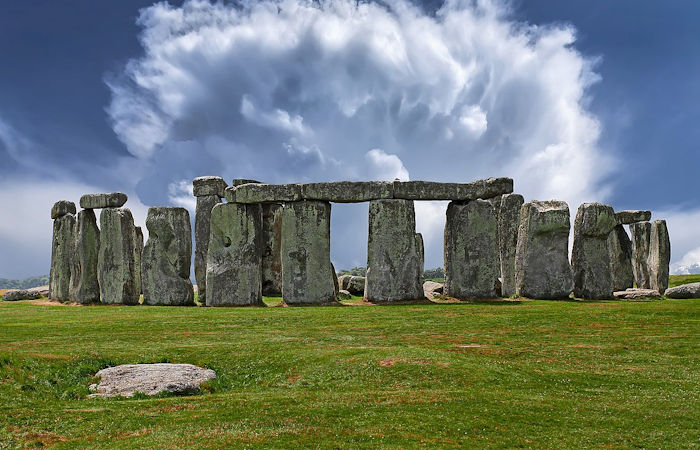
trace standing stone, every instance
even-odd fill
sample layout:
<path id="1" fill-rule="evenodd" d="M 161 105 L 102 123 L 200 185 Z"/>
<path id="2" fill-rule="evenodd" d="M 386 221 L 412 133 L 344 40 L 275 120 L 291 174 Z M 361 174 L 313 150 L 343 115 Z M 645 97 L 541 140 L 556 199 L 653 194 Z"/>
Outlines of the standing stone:
<path id="1" fill-rule="evenodd" d="M 348 274 L 338 277 L 339 289 L 342 290 L 348 290 L 348 287 L 352 276 Z"/>
<path id="2" fill-rule="evenodd" d="M 102 303 L 111 304 L 123 304 L 134 305 L 138 304 L 140 297 L 140 289 L 137 283 L 139 268 L 136 267 L 135 254 L 135 239 L 136 235 L 132 213 L 128 208 L 114 208 L 110 207 L 102 210 L 100 217 L 100 243 L 98 259 L 98 278 Z"/>
<path id="3" fill-rule="evenodd" d="M 211 212 L 214 206 L 220 203 L 224 195 L 224 191 L 227 187 L 226 183 L 222 178 L 213 176 L 197 177 L 193 181 L 193 192 L 197 199 L 195 217 L 195 248 L 194 269 L 200 303 L 206 304 L 206 282 L 207 260 L 208 248 L 210 236 L 210 228 Z"/>
<path id="4" fill-rule="evenodd" d="M 75 211 L 75 204 L 65 201 L 61 201 L 56 203 L 52 209 L 52 217 L 56 217 L 53 224 L 52 250 L 49 287 L 49 298 L 60 301 L 68 301 L 70 297 L 70 286 L 72 262 L 74 250 L 74 239 L 75 217 L 70 211 Z"/>
<path id="5" fill-rule="evenodd" d="M 317 304 L 325 304 L 335 302 L 336 298 L 330 258 L 330 220 L 331 208 L 330 203 L 321 201 L 300 201 L 285 204 L 283 211 L 281 249 L 283 286 L 282 290 L 283 300 L 290 305 Z"/>
<path id="6" fill-rule="evenodd" d="M 610 255 L 608 248 L 608 237 L 617 224 L 613 207 L 599 203 L 583 203 L 578 209 L 574 226 L 574 239 L 572 255 L 572 265 L 574 280 L 574 296 L 587 299 L 600 299 L 613 298 L 613 285 Z"/>
<path id="7" fill-rule="evenodd" d="M 648 265 L 650 278 L 650 288 L 657 290 L 662 294 L 667 290 L 669 281 L 669 266 L 671 254 L 670 241 L 667 225 L 665 220 L 656 220 L 651 223 L 651 230 Z"/>
<path id="8" fill-rule="evenodd" d="M 645 221 L 629 224 L 632 243 L 632 258 L 634 277 L 637 288 L 646 289 L 650 289 L 651 284 L 648 263 L 651 232 L 651 224 Z"/>
<path id="9" fill-rule="evenodd" d="M 369 214 L 368 252 L 365 297 L 367 301 L 386 302 L 425 299 L 422 287 L 423 263 L 423 248 L 422 235 L 415 233 L 415 214 L 413 201 L 398 199 L 384 199 L 370 201 Z"/>
<path id="10" fill-rule="evenodd" d="M 496 286 L 500 272 L 498 233 L 498 222 L 496 213 L 490 202 L 485 200 L 475 200 L 467 203 L 459 202 L 452 202 L 448 205 L 445 229 L 444 261 L 445 267 L 445 280 L 444 291 L 447 296 L 457 298 L 492 298 L 497 296 Z"/>
<path id="11" fill-rule="evenodd" d="M 187 306 L 194 305 L 193 287 L 190 278 L 190 268 L 192 252 L 190 217 L 186 209 L 178 207 L 151 207 L 148 211 L 146 225 L 149 232 L 149 237 L 143 250 L 141 270 L 144 304 L 153 305 Z"/>
<path id="12" fill-rule="evenodd" d="M 568 298 L 573 288 L 573 277 L 568 255 L 568 242 L 570 227 L 570 215 L 568 205 L 562 201 L 532 201 L 523 205 L 520 212 L 520 221 L 516 254 L 516 288 L 519 296 L 537 299 L 564 299 Z"/>
<path id="13" fill-rule="evenodd" d="M 614 291 L 623 291 L 634 286 L 634 277 L 632 261 L 632 243 L 623 225 L 617 225 L 608 237 L 608 248 L 610 255 L 610 260 L 611 264 L 610 268 Z"/>
<path id="14" fill-rule="evenodd" d="M 70 299 L 77 303 L 86 304 L 100 301 L 100 292 L 97 274 L 98 258 L 100 243 L 100 231 L 98 227 L 96 217 L 92 209 L 80 210 L 77 216 L 75 231 L 75 238 L 70 285 Z"/>
<path id="15" fill-rule="evenodd" d="M 144 238 L 142 228 L 138 225 L 135 229 L 135 256 L 134 254 L 136 269 L 137 269 L 136 276 L 137 289 L 140 294 L 143 294 L 142 277 L 142 258 L 144 247 Z"/>
<path id="16" fill-rule="evenodd" d="M 260 204 L 221 203 L 213 207 L 211 214 L 211 229 L 207 260 L 206 284 L 207 288 L 206 306 L 264 306 L 262 299 L 262 216 Z"/>
<path id="17" fill-rule="evenodd" d="M 262 291 L 264 296 L 278 296 L 282 294 L 282 271 L 281 248 L 283 205 L 279 203 L 268 203 L 261 205 L 262 209 L 262 239 L 263 243 L 262 264 L 263 275 L 262 276 Z"/>
<path id="18" fill-rule="evenodd" d="M 523 196 L 518 194 L 507 194 L 502 196 L 500 212 L 498 221 L 499 239 L 500 268 L 502 284 L 502 297 L 510 297 L 516 294 L 515 271 L 515 259 L 518 234 L 520 210 L 524 202 Z"/>

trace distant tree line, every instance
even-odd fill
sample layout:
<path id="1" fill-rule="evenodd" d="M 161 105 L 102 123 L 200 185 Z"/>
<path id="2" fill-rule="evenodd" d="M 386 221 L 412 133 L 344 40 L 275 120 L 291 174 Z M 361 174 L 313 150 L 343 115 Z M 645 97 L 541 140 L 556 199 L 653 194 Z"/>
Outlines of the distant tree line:
<path id="1" fill-rule="evenodd" d="M 16 280 L 0 278 L 0 289 L 27 289 L 40 286 L 49 285 L 49 276 L 35 276 L 22 280 Z"/>

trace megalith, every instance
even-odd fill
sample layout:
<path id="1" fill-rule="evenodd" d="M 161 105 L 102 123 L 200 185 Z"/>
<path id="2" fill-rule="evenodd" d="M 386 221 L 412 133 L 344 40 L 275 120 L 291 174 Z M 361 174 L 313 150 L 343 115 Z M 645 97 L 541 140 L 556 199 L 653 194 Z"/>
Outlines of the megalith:
<path id="1" fill-rule="evenodd" d="M 651 284 L 648 263 L 651 232 L 651 223 L 646 221 L 629 224 L 631 236 L 632 246 L 632 260 L 635 283 L 637 288 L 646 289 L 650 289 Z"/>
<path id="2" fill-rule="evenodd" d="M 193 287 L 190 278 L 190 267 L 192 252 L 190 217 L 188 212 L 185 208 L 177 207 L 151 207 L 148 211 L 146 222 L 149 236 L 142 253 L 141 274 L 141 279 L 143 291 L 143 303 L 149 305 L 187 306 L 194 305 Z"/>
<path id="3" fill-rule="evenodd" d="M 142 258 L 144 247 L 144 237 L 142 229 L 140 226 L 135 226 L 135 239 L 134 254 L 136 270 L 136 279 L 137 289 L 140 294 L 143 294 L 142 281 Z"/>
<path id="4" fill-rule="evenodd" d="M 329 202 L 319 201 L 300 201 L 287 203 L 283 207 L 281 246 L 282 276 L 282 294 L 284 302 L 290 305 L 322 304 L 335 303 L 336 297 L 330 255 L 330 222 L 331 206 Z"/>
<path id="5" fill-rule="evenodd" d="M 78 211 L 75 229 L 75 235 L 70 286 L 70 300 L 77 303 L 86 304 L 100 301 L 100 292 L 97 273 L 99 246 L 100 248 L 100 232 L 94 210 L 89 209 Z"/>
<path id="6" fill-rule="evenodd" d="M 214 206 L 221 203 L 227 184 L 221 177 L 213 176 L 196 177 L 193 181 L 193 193 L 196 198 L 195 225 L 195 248 L 194 269 L 200 303 L 206 303 L 206 281 L 207 259 L 208 248 L 210 236 L 210 228 L 211 212 Z"/>
<path id="7" fill-rule="evenodd" d="M 260 204 L 220 203 L 211 210 L 211 227 L 207 258 L 206 284 L 207 288 L 206 306 L 264 306 L 261 289 L 262 281 L 262 216 Z"/>
<path id="8" fill-rule="evenodd" d="M 617 224 L 613 207 L 599 203 L 583 203 L 578 209 L 574 225 L 574 236 L 572 256 L 572 266 L 574 281 L 574 296 L 587 299 L 600 299 L 613 298 L 613 285 L 610 255 L 608 248 L 608 237 Z"/>
<path id="9" fill-rule="evenodd" d="M 370 201 L 369 215 L 368 253 L 365 295 L 366 300 L 376 302 L 389 302 L 425 299 L 422 287 L 423 265 L 423 245 L 422 236 L 415 232 L 415 213 L 413 201 L 400 199 L 382 199 Z"/>
<path id="10" fill-rule="evenodd" d="M 75 215 L 76 208 L 74 203 L 67 201 L 59 201 L 52 207 L 51 216 L 54 220 L 53 224 L 52 251 L 49 281 L 49 298 L 60 301 L 68 301 L 70 297 L 71 273 L 74 248 L 74 241 Z"/>
<path id="11" fill-rule="evenodd" d="M 518 194 L 506 194 L 502 196 L 499 218 L 498 216 L 500 270 L 502 283 L 502 297 L 510 297 L 516 294 L 515 273 L 515 259 L 518 234 L 520 210 L 524 202 L 523 196 Z"/>
<path id="12" fill-rule="evenodd" d="M 277 296 L 282 294 L 282 271 L 281 248 L 283 206 L 281 203 L 267 203 L 261 205 L 262 211 L 262 243 L 263 247 L 262 260 L 262 293 L 266 296 Z"/>
<path id="13" fill-rule="evenodd" d="M 568 242 L 570 227 L 570 212 L 567 204 L 562 201 L 532 201 L 523 205 L 520 212 L 520 220 L 516 253 L 516 289 L 519 296 L 538 299 L 563 299 L 568 298 L 573 288 L 573 276 L 568 256 Z"/>
<path id="14" fill-rule="evenodd" d="M 127 208 L 107 207 L 100 212 L 100 244 L 98 258 L 98 279 L 102 303 L 135 305 L 139 303 L 140 295 L 140 289 L 137 283 L 139 269 L 136 265 L 135 255 L 136 235 L 133 217 L 131 211 Z"/>
<path id="15" fill-rule="evenodd" d="M 610 255 L 610 269 L 612 277 L 613 288 L 615 292 L 623 291 L 634 286 L 634 277 L 632 261 L 632 243 L 623 225 L 618 223 L 608 237 L 608 248 Z"/>
<path id="16" fill-rule="evenodd" d="M 467 202 L 451 202 L 448 206 L 446 215 L 444 251 L 445 277 L 444 294 L 450 297 L 459 298 L 492 298 L 497 296 L 496 286 L 500 272 L 500 263 L 498 241 L 498 221 L 496 212 L 489 201 L 483 200 L 474 200 Z"/>
<path id="17" fill-rule="evenodd" d="M 663 294 L 668 287 L 669 279 L 669 267 L 671 252 L 669 234 L 665 220 L 654 220 L 651 224 L 648 265 L 650 280 L 650 288 L 654 289 Z"/>

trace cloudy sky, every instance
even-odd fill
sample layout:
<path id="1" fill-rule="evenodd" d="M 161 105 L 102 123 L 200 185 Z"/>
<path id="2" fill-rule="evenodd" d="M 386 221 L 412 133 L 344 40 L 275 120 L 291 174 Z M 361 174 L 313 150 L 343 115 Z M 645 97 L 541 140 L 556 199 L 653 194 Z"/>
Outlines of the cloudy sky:
<path id="1" fill-rule="evenodd" d="M 617 209 L 644 208 L 669 221 L 675 271 L 700 270 L 700 82 L 700 2 L 619 0 L 611 2 L 529 0 L 515 1 L 463 1 L 311 2 L 292 0 L 233 3 L 199 1 L 156 3 L 143 0 L 97 1 L 0 0 L 0 278 L 19 278 L 48 273 L 50 254 L 50 206 L 58 199 L 78 200 L 82 192 L 125 191 L 138 224 L 143 225 L 148 206 L 179 205 L 192 208 L 191 179 L 201 175 L 257 179 L 272 183 L 347 180 L 395 179 L 465 181 L 491 176 L 513 176 L 516 190 L 529 199 L 564 199 L 574 211 L 584 201 L 603 201 Z M 337 269 L 364 265 L 366 257 L 367 205 L 333 205 L 332 257 Z M 445 203 L 416 203 L 418 230 L 425 235 L 427 267 L 441 266 Z"/>

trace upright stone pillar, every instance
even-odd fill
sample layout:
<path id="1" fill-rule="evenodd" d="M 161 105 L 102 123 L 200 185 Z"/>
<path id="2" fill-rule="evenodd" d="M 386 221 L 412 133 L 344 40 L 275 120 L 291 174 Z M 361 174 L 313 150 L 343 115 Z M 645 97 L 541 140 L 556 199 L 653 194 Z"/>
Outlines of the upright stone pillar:
<path id="1" fill-rule="evenodd" d="M 283 300 L 289 305 L 326 304 L 335 302 L 336 298 L 330 256 L 330 222 L 331 206 L 329 202 L 319 201 L 300 201 L 286 203 L 283 208 L 281 250 L 283 286 L 282 290 Z"/>
<path id="2" fill-rule="evenodd" d="M 140 294 L 143 294 L 142 279 L 142 258 L 144 247 L 144 238 L 141 226 L 135 226 L 135 263 L 137 271 L 137 289 Z"/>
<path id="3" fill-rule="evenodd" d="M 632 244 L 632 258 L 634 277 L 637 288 L 644 289 L 650 289 L 651 284 L 648 263 L 651 232 L 651 224 L 647 221 L 630 223 L 630 228 Z"/>
<path id="4" fill-rule="evenodd" d="M 573 277 L 568 255 L 568 242 L 570 227 L 570 215 L 568 205 L 561 201 L 532 201 L 523 205 L 520 212 L 520 221 L 516 254 L 516 288 L 520 296 L 537 299 L 564 299 L 568 298 L 573 288 Z"/>
<path id="5" fill-rule="evenodd" d="M 632 244 L 628 235 L 623 225 L 618 224 L 610 234 L 608 238 L 608 248 L 610 255 L 610 260 L 611 264 L 610 268 L 614 291 L 623 291 L 634 286 L 634 277 L 632 261 Z"/>
<path id="6" fill-rule="evenodd" d="M 112 207 L 105 207 L 100 213 L 100 245 L 98 259 L 98 278 L 102 303 L 135 305 L 139 302 L 141 290 L 137 284 L 139 268 L 136 267 L 135 249 L 136 245 L 136 233 L 132 213 L 128 208 Z"/>
<path id="7" fill-rule="evenodd" d="M 220 203 L 227 185 L 225 181 L 220 177 L 214 176 L 197 177 L 193 181 L 193 193 L 197 198 L 195 217 L 195 250 L 194 269 L 200 303 L 206 304 L 206 281 L 207 259 L 208 248 L 210 236 L 210 228 L 211 212 L 214 206 Z"/>
<path id="8" fill-rule="evenodd" d="M 176 207 L 151 207 L 148 211 L 146 225 L 149 232 L 149 237 L 143 250 L 141 270 L 144 304 L 153 305 L 188 306 L 194 305 L 193 287 L 190 278 L 190 268 L 192 252 L 190 217 L 187 209 Z"/>
<path id="9" fill-rule="evenodd" d="M 75 203 L 63 200 L 54 204 L 51 211 L 51 218 L 54 219 L 53 226 L 52 249 L 49 288 L 49 298 L 60 301 L 68 301 L 70 297 L 70 289 L 71 271 L 74 248 L 74 233 L 76 208 Z"/>
<path id="10" fill-rule="evenodd" d="M 262 237 L 263 243 L 262 266 L 263 270 L 262 281 L 262 291 L 264 296 L 277 296 L 282 294 L 282 273 L 281 246 L 283 207 L 282 203 L 267 203 L 262 205 Z"/>
<path id="11" fill-rule="evenodd" d="M 97 273 L 98 258 L 100 243 L 100 234 L 94 210 L 89 209 L 78 211 L 77 218 L 70 285 L 70 299 L 75 303 L 88 304 L 100 301 L 100 292 Z"/>
<path id="12" fill-rule="evenodd" d="M 608 248 L 608 237 L 617 224 L 613 207 L 599 203 L 583 203 L 578 209 L 574 227 L 574 239 L 572 255 L 572 265 L 574 280 L 574 296 L 587 299 L 600 299 L 613 298 L 613 285 L 610 255 Z"/>
<path id="13" fill-rule="evenodd" d="M 422 287 L 423 267 L 423 237 L 415 232 L 415 213 L 413 200 L 391 199 L 371 200 L 369 210 L 369 225 L 367 271 L 365 293 L 366 301 L 387 302 L 425 299 Z"/>
<path id="14" fill-rule="evenodd" d="M 671 252 L 669 234 L 665 220 L 654 220 L 651 224 L 651 233 L 650 237 L 648 265 L 650 278 L 650 288 L 659 291 L 662 295 L 668 287 L 669 279 L 669 267 Z"/>
<path id="15" fill-rule="evenodd" d="M 260 204 L 220 203 L 211 210 L 211 228 L 207 259 L 207 287 L 206 306 L 264 306 L 261 289 L 262 281 L 262 216 Z"/>
<path id="16" fill-rule="evenodd" d="M 500 268 L 502 283 L 502 296 L 507 298 L 516 294 L 515 273 L 515 259 L 517 243 L 520 210 L 524 202 L 523 196 L 518 194 L 506 194 L 502 196 L 500 212 L 498 220 L 499 239 Z"/>

